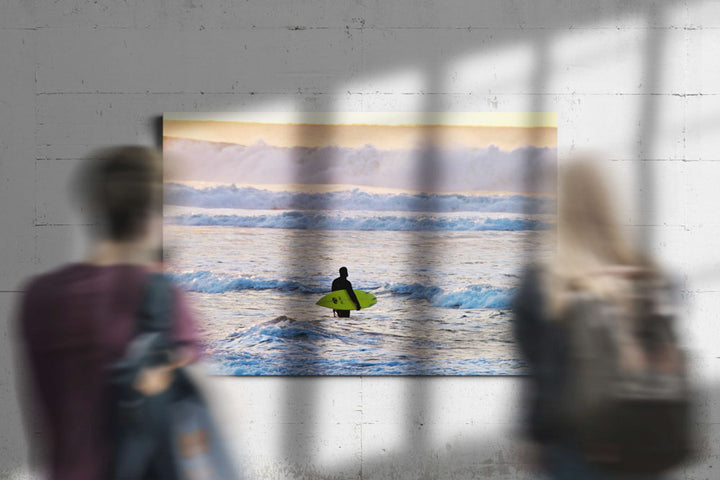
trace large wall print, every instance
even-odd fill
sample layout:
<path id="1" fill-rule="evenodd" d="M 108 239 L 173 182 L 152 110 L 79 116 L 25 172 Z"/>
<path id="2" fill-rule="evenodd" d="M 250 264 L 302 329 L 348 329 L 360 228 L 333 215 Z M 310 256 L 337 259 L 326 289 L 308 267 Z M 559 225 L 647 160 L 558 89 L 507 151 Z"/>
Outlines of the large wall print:
<path id="1" fill-rule="evenodd" d="M 231 375 L 499 375 L 525 372 L 513 342 L 510 306 L 524 263 L 547 248 L 542 236 L 555 229 L 556 114 L 531 113 L 171 113 L 164 118 L 165 182 L 164 236 L 167 272 L 185 289 L 202 319 L 204 346 L 215 373 Z"/>

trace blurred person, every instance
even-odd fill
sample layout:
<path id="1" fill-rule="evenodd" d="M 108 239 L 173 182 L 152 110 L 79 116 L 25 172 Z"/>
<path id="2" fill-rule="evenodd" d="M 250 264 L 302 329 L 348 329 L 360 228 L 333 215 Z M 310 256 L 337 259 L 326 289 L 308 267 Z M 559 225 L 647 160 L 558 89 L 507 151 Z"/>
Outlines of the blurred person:
<path id="1" fill-rule="evenodd" d="M 161 248 L 162 155 L 154 149 L 136 146 L 127 146 L 101 150 L 87 160 L 74 186 L 85 210 L 99 227 L 87 258 L 33 278 L 27 284 L 20 304 L 18 330 L 22 349 L 28 362 L 29 385 L 41 417 L 46 445 L 40 445 L 49 478 L 53 480 L 94 480 L 110 478 L 113 458 L 113 435 L 111 431 L 110 411 L 113 399 L 110 384 L 110 367 L 125 355 L 126 349 L 137 333 L 138 313 L 149 277 L 160 269 L 158 254 Z M 173 381 L 175 369 L 197 359 L 199 352 L 194 320 L 181 292 L 173 287 L 173 316 L 169 336 L 173 345 L 169 363 L 143 368 L 134 380 L 134 388 L 145 397 L 161 395 Z M 169 452 L 159 452 L 145 478 L 164 478 L 159 473 L 169 461 Z M 30 433 L 29 439 L 34 442 L 37 436 Z"/>
<path id="2" fill-rule="evenodd" d="M 668 281 L 651 260 L 624 237 L 611 204 L 611 195 L 593 159 L 576 158 L 560 170 L 558 214 L 554 256 L 528 267 L 514 302 L 516 340 L 530 370 L 527 434 L 537 447 L 539 466 L 553 479 L 580 479 L 658 478 L 660 472 L 679 463 L 687 454 L 688 434 L 687 396 L 684 359 L 680 353 L 668 318 L 672 292 Z M 618 379 L 627 380 L 627 385 L 636 389 L 634 402 L 620 395 Z M 647 379 L 655 383 L 654 390 L 646 388 Z"/>

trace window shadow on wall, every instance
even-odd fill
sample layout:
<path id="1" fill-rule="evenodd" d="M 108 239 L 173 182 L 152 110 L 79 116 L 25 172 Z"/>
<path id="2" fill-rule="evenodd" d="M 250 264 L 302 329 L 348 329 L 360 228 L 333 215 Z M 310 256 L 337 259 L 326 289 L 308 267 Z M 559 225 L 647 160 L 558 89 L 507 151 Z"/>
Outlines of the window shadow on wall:
<path id="1" fill-rule="evenodd" d="M 433 408 L 431 404 L 433 381 L 415 378 L 406 385 L 405 396 L 406 440 L 402 448 L 380 457 L 369 457 L 363 453 L 359 477 L 394 476 L 405 478 L 441 478 L 459 476 L 472 476 L 500 478 L 525 478 L 533 475 L 531 468 L 518 459 L 519 451 L 512 439 L 494 440 L 484 437 L 481 424 L 476 436 L 452 442 L 452 451 L 439 451 L 429 437 Z M 644 71 L 651 81 L 645 84 L 645 93 L 642 98 L 638 151 L 642 223 L 650 226 L 654 220 L 650 216 L 654 198 L 654 179 L 651 162 L 646 161 L 656 137 L 657 103 L 655 99 L 663 41 L 662 29 L 652 27 L 662 20 L 653 7 L 649 9 Z M 552 65 L 550 53 L 554 39 L 552 30 L 538 29 L 532 37 L 533 64 L 526 112 L 540 112 L 548 110 L 549 105 L 545 102 Z M 414 358 L 417 370 L 411 373 L 422 375 L 432 364 L 432 331 L 427 325 L 435 320 L 436 312 L 430 307 L 420 309 L 407 327 L 409 338 L 407 356 Z M 407 60 L 420 68 L 425 77 L 427 90 L 422 108 L 424 112 L 438 112 L 448 108 L 440 93 L 449 89 L 437 73 L 446 69 L 451 58 L 432 57 L 419 51 Z M 433 278 L 432 259 L 436 254 L 434 243 L 419 241 L 424 232 L 410 232 L 410 247 L 405 254 L 417 277 Z M 435 130 L 429 129 L 422 153 L 417 159 L 419 175 L 418 184 L 432 190 L 442 168 L 435 145 Z M 294 379 L 293 384 L 298 386 L 286 399 L 288 423 L 297 418 L 297 405 L 312 405 L 316 394 L 305 381 Z M 305 231 L 291 233 L 288 255 L 318 257 L 329 246 L 321 241 L 308 243 Z M 535 191 L 541 175 L 535 151 L 529 151 L 523 172 L 527 191 Z M 284 451 L 291 458 L 313 458 L 307 443 L 293 433 L 286 436 Z M 339 463 L 329 472 L 314 468 L 309 461 L 303 476 L 311 475 L 315 478 L 333 478 L 348 475 L 354 463 Z M 594 19 L 583 11 L 562 15 L 567 25 L 591 24 Z M 509 32 L 493 38 L 493 48 L 515 41 Z M 528 258 L 533 258 L 532 249 L 538 245 L 537 235 L 526 235 Z M 537 203 L 527 202 L 525 213 L 536 214 Z M 457 45 L 457 54 L 478 47 L 471 45 Z M 504 13 L 499 10 L 482 13 L 487 17 Z M 645 246 L 653 242 L 647 232 L 643 239 Z M 290 273 L 299 277 L 308 273 L 303 269 Z M 379 59 L 369 62 L 380 66 L 389 64 Z M 306 432 L 301 435 L 305 438 L 317 432 Z M 304 128 L 298 127 L 298 136 L 302 137 Z M 302 265 L 295 259 L 290 259 L 292 265 Z M 305 423 L 305 429 L 314 428 L 310 423 Z M 312 358 L 314 350 L 307 353 Z"/>

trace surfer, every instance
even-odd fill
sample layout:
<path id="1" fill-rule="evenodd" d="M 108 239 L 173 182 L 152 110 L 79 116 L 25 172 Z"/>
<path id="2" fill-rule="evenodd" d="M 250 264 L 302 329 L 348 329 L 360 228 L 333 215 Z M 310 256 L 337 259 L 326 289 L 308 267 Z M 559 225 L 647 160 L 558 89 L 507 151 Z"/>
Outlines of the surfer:
<path id="1" fill-rule="evenodd" d="M 331 289 L 332 291 L 345 290 L 347 291 L 350 298 L 357 306 L 357 310 L 360 310 L 360 304 L 354 292 L 350 281 L 347 280 L 348 275 L 348 271 L 346 267 L 341 267 L 339 270 L 340 277 L 333 280 Z M 333 310 L 333 313 L 340 317 L 350 317 L 350 310 Z"/>

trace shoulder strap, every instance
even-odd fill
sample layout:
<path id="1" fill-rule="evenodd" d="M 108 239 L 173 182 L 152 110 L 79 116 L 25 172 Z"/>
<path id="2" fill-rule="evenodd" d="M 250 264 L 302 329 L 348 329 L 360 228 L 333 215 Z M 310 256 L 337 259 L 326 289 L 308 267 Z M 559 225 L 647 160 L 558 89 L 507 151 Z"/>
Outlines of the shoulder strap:
<path id="1" fill-rule="evenodd" d="M 173 298 L 173 292 L 170 280 L 164 275 L 160 273 L 150 273 L 148 277 L 137 319 L 137 333 L 165 333 L 169 332 L 171 326 Z"/>
<path id="2" fill-rule="evenodd" d="M 170 348 L 169 332 L 172 320 L 172 298 L 173 292 L 171 282 L 163 275 L 159 273 L 151 273 L 147 275 L 146 284 L 139 309 L 136 316 L 136 333 L 133 339 L 129 344 L 122 358 L 113 365 L 112 383 L 129 388 L 139 368 L 148 365 L 156 365 L 169 362 Z"/>

